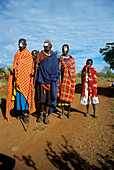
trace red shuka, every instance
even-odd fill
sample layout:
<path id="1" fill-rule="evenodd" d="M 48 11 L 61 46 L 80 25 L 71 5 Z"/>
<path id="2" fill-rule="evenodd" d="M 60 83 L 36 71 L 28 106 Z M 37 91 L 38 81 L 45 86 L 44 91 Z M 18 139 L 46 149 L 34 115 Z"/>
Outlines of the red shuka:
<path id="1" fill-rule="evenodd" d="M 71 102 L 69 103 L 73 102 L 74 98 L 75 90 L 76 82 L 75 67 L 75 63 L 74 58 L 70 55 L 69 54 L 70 58 L 67 62 L 66 65 L 64 62 L 61 55 L 60 59 L 60 63 L 62 67 L 63 69 L 64 67 L 64 72 L 62 85 L 60 85 L 61 79 L 60 82 L 58 80 L 57 96 L 58 97 L 60 97 L 60 100 L 68 102 Z"/>
<path id="2" fill-rule="evenodd" d="M 98 97 L 97 92 L 97 73 L 94 67 L 92 67 L 87 65 L 86 64 L 82 70 L 81 76 L 83 88 L 82 89 L 82 96 L 85 96 L 85 84 L 86 78 L 87 68 L 89 68 L 88 80 L 89 92 L 89 96 L 93 97 L 95 97 L 93 96 Z"/>

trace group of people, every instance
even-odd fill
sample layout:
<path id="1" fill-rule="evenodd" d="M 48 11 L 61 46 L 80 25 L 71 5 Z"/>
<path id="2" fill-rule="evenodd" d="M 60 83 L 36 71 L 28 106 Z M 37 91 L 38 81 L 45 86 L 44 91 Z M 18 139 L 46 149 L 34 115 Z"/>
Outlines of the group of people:
<path id="1" fill-rule="evenodd" d="M 16 114 L 18 119 L 23 118 L 24 123 L 28 123 L 28 115 L 36 112 L 37 116 L 37 122 L 42 122 L 42 121 L 46 124 L 50 123 L 48 116 L 55 111 L 57 106 L 62 108 L 62 112 L 60 118 L 64 117 L 64 111 L 65 107 L 68 107 L 68 112 L 67 117 L 71 119 L 71 114 L 70 112 L 71 108 L 71 104 L 74 100 L 76 81 L 75 65 L 75 61 L 73 57 L 69 53 L 69 45 L 65 43 L 62 47 L 62 54 L 58 59 L 55 53 L 51 50 L 52 48 L 52 44 L 50 40 L 46 40 L 43 45 L 44 49 L 40 52 L 34 49 L 31 53 L 27 48 L 27 44 L 25 39 L 21 38 L 18 43 L 19 49 L 16 53 L 14 59 L 13 63 L 12 68 L 9 73 L 8 86 L 8 90 L 6 106 L 6 118 L 8 118 L 10 110 L 15 109 Z M 83 87 L 82 89 L 81 100 L 80 99 L 81 104 L 86 105 L 87 109 L 86 118 L 89 114 L 89 104 L 93 104 L 94 117 L 99 117 L 96 113 L 95 104 L 99 103 L 97 92 L 97 74 L 96 69 L 92 67 L 93 61 L 90 59 L 88 59 L 82 71 L 81 76 L 82 83 Z"/>

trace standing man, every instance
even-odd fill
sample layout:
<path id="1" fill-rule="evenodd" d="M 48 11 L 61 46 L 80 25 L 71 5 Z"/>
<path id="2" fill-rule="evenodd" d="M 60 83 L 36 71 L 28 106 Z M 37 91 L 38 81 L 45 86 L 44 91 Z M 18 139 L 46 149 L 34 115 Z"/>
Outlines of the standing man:
<path id="1" fill-rule="evenodd" d="M 44 43 L 44 50 L 42 50 L 38 58 L 39 67 L 38 72 L 38 81 L 40 85 L 40 87 L 39 91 L 41 108 L 39 117 L 37 118 L 37 122 L 39 122 L 43 121 L 44 118 L 44 124 L 49 124 L 48 113 L 49 115 L 49 111 L 50 107 L 51 109 L 56 107 L 57 91 L 57 83 L 59 76 L 60 73 L 58 60 L 55 53 L 52 50 L 51 52 L 52 44 L 50 40 L 46 40 Z M 44 113 L 44 106 L 45 108 L 45 116 Z"/>
<path id="2" fill-rule="evenodd" d="M 64 53 L 60 56 L 59 60 L 60 62 L 60 67 L 61 73 L 60 82 L 59 80 L 58 87 L 57 96 L 59 100 L 58 106 L 62 106 L 62 113 L 61 118 L 63 117 L 64 113 L 64 107 L 67 106 L 68 106 L 68 113 L 67 117 L 70 118 L 71 118 L 70 110 L 71 108 L 71 103 L 73 102 L 74 98 L 76 82 L 75 67 L 75 63 L 74 58 L 70 55 L 68 54 L 69 50 L 69 46 L 68 44 L 64 44 L 62 47 L 62 52 Z"/>
<path id="3" fill-rule="evenodd" d="M 6 105 L 6 118 L 8 118 L 8 114 L 10 110 L 14 108 L 14 101 L 16 101 L 16 109 L 19 115 L 23 115 L 24 117 L 24 121 L 26 124 L 28 120 L 27 117 L 28 111 L 30 111 L 31 98 L 33 87 L 33 81 L 34 67 L 32 56 L 32 54 L 28 51 L 26 41 L 26 40 L 22 38 L 20 39 L 19 40 L 19 44 L 18 42 L 19 49 L 16 53 L 14 59 L 12 68 L 9 73 L 8 88 L 7 100 Z M 33 96 L 31 109 L 31 113 L 35 112 L 34 95 Z"/>
<path id="4" fill-rule="evenodd" d="M 39 51 L 35 50 L 34 50 L 31 52 L 32 54 L 34 65 L 34 74 L 35 72 L 34 77 L 35 81 L 34 79 L 35 94 L 35 99 L 36 113 L 39 114 L 40 110 L 40 102 L 39 98 L 40 100 L 39 91 L 41 90 L 39 90 L 38 75 L 38 67 L 37 62 L 38 64 L 38 59 Z"/>
<path id="5" fill-rule="evenodd" d="M 99 103 L 97 92 L 97 73 L 94 67 L 91 67 L 93 63 L 92 59 L 88 59 L 86 62 L 86 64 L 83 68 L 81 74 L 81 78 L 83 89 L 82 87 L 81 103 L 81 104 L 86 105 L 87 111 L 87 113 L 85 115 L 86 118 L 89 114 L 89 104 L 93 103 L 92 104 L 93 106 L 94 116 L 95 118 L 99 116 L 96 113 L 96 111 L 95 104 Z"/>

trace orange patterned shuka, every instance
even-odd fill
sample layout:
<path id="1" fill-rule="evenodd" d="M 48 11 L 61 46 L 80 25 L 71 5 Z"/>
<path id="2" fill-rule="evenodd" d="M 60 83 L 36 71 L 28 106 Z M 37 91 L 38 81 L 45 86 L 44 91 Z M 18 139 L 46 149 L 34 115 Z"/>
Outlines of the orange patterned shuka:
<path id="1" fill-rule="evenodd" d="M 94 67 L 92 67 L 87 65 L 86 64 L 82 70 L 81 76 L 83 88 L 82 89 L 82 97 L 85 96 L 85 84 L 87 72 L 87 68 L 89 68 L 88 80 L 89 94 L 90 97 L 98 97 L 97 92 L 97 73 Z"/>
<path id="2" fill-rule="evenodd" d="M 13 65 L 12 69 L 15 69 L 15 77 L 16 83 L 20 91 L 23 95 L 27 101 L 29 106 L 29 112 L 30 110 L 30 106 L 32 94 L 33 86 L 33 78 L 32 76 L 34 72 L 34 66 L 33 62 L 32 55 L 26 47 L 21 53 L 20 50 L 17 51 L 14 58 Z M 13 89 L 13 81 L 12 83 L 13 76 L 12 76 L 9 71 L 8 88 L 7 98 L 6 105 L 6 118 L 8 118 L 8 112 L 14 108 L 14 101 L 12 101 Z M 34 95 L 35 93 L 33 92 L 32 104 L 31 109 L 31 113 L 35 112 L 35 108 Z"/>

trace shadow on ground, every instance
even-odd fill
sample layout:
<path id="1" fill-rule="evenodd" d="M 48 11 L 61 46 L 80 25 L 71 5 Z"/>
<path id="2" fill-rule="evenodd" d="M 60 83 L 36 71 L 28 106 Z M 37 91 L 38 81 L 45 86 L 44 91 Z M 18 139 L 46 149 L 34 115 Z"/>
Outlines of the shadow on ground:
<path id="1" fill-rule="evenodd" d="M 103 95 L 107 97 L 114 97 L 114 87 L 99 87 L 97 88 L 98 94 L 99 95 Z"/>
<path id="2" fill-rule="evenodd" d="M 1 97 L 1 102 L 0 106 L 2 113 L 3 117 L 6 119 L 5 115 L 6 111 L 6 99 L 2 98 Z"/>
<path id="3" fill-rule="evenodd" d="M 56 168 L 64 170 L 69 170 L 73 169 L 80 170 L 80 169 L 85 170 L 94 170 L 107 169 L 107 170 L 111 168 L 113 169 L 113 163 L 114 163 L 110 158 L 109 156 L 108 159 L 99 154 L 100 158 L 101 156 L 105 159 L 103 161 L 99 161 L 100 166 L 101 166 L 100 168 L 94 165 L 90 165 L 90 163 L 88 162 L 80 156 L 78 152 L 70 145 L 68 143 L 64 136 L 61 137 L 64 139 L 65 144 L 60 146 L 62 147 L 61 148 L 59 147 L 60 152 L 56 153 L 56 151 L 54 150 L 51 142 L 47 141 L 47 147 L 49 147 L 45 150 L 46 154 L 46 155 L 48 159 Z"/>
<path id="4" fill-rule="evenodd" d="M 22 158 L 21 158 L 16 155 L 14 155 L 14 159 L 15 158 L 20 161 L 27 165 L 29 167 L 33 168 L 34 170 L 38 170 L 36 167 L 35 163 L 32 159 L 30 155 L 26 156 L 23 155 Z"/>
<path id="5" fill-rule="evenodd" d="M 0 170 L 13 170 L 13 169 L 15 165 L 15 159 L 12 158 L 6 155 L 2 154 L 0 154 Z"/>

